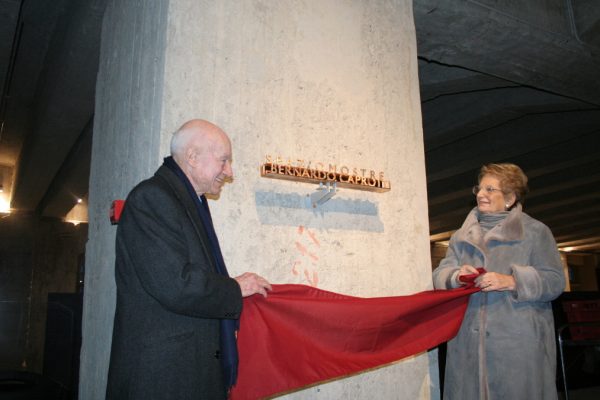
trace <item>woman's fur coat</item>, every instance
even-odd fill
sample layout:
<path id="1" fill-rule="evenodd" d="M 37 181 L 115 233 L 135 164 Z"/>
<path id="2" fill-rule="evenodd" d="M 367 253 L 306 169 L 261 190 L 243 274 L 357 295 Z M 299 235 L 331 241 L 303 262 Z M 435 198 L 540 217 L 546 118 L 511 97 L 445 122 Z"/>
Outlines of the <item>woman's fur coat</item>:
<path id="1" fill-rule="evenodd" d="M 439 289 L 449 289 L 457 286 L 454 279 L 459 268 L 465 264 L 484 268 L 488 271 L 513 275 L 517 288 L 513 291 L 478 292 L 472 295 L 459 332 L 448 344 L 444 386 L 444 400 L 495 399 L 557 399 L 555 382 L 556 360 L 556 346 L 551 301 L 560 295 L 565 287 L 565 276 L 555 241 L 548 227 L 524 213 L 519 204 L 511 210 L 508 216 L 483 236 L 477 217 L 478 213 L 476 208 L 471 211 L 463 225 L 451 238 L 446 256 L 433 272 L 434 286 Z"/>

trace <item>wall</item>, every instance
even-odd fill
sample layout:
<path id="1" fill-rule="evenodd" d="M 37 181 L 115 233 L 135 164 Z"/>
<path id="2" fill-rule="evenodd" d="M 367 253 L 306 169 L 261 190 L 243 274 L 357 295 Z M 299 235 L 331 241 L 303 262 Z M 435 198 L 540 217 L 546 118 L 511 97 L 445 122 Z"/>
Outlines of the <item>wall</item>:
<path id="1" fill-rule="evenodd" d="M 83 340 L 81 353 L 79 397 L 83 399 L 104 399 L 115 303 L 114 264 L 114 242 L 116 227 L 110 224 L 109 212 L 112 201 L 116 199 L 124 199 L 131 188 L 142 179 L 149 176 L 160 162 L 160 123 L 162 102 L 164 50 L 166 31 L 168 1 L 113 0 L 108 2 L 103 23 L 100 62 L 96 90 L 96 103 L 88 201 L 89 239 L 86 249 L 86 266 L 84 303 L 82 327 Z"/>
<path id="2" fill-rule="evenodd" d="M 230 273 L 235 275 L 253 269 L 276 283 L 299 283 L 356 296 L 383 296 L 415 293 L 431 287 L 423 146 L 417 74 L 415 35 L 410 1 L 358 2 L 354 1 L 300 2 L 289 1 L 269 2 L 247 1 L 229 2 L 178 1 L 176 8 L 171 2 L 165 70 L 162 151 L 166 154 L 172 129 L 189 118 L 202 117 L 216 122 L 231 135 L 234 151 L 234 183 L 225 187 L 219 201 L 210 204 Z M 315 185 L 260 178 L 259 167 L 266 155 L 383 171 L 392 184 L 392 191 L 382 194 L 343 189 L 319 210 L 306 206 L 306 196 L 316 190 Z M 429 398 L 432 393 L 428 356 L 419 356 L 394 366 L 295 393 L 289 398 Z M 202 23 L 194 23 L 202 15 Z"/>
<path id="3" fill-rule="evenodd" d="M 131 0 L 109 3 L 105 17 L 98 84 L 90 190 L 90 241 L 88 245 L 80 396 L 87 399 L 103 398 L 114 307 L 114 228 L 108 224 L 107 211 L 111 200 L 124 197 L 136 182 L 150 175 L 167 153 L 171 133 L 185 120 L 199 117 L 214 121 L 229 133 L 233 141 L 235 181 L 210 205 L 228 267 L 233 276 L 252 269 L 276 283 L 299 283 L 356 296 L 380 296 L 410 294 L 431 288 L 425 177 L 414 25 L 410 1 L 277 1 L 210 1 L 182 0 L 149 4 Z M 391 366 L 315 387 L 286 396 L 290 398 L 439 398 L 436 352 L 415 356 Z M 317 185 L 260 178 L 259 167 L 267 155 L 384 172 L 393 189 L 386 194 L 343 189 L 324 206 L 314 209 L 307 204 L 307 195 L 315 191 Z"/>

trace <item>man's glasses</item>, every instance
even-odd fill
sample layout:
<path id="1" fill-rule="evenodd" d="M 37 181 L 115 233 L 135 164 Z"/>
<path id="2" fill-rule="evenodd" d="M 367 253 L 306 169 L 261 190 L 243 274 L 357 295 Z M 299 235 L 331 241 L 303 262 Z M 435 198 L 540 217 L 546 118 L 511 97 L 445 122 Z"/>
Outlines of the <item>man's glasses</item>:
<path id="1" fill-rule="evenodd" d="M 502 192 L 502 190 L 500 189 L 495 188 L 491 186 L 480 187 L 479 185 L 475 185 L 474 187 L 473 185 L 472 192 L 475 196 L 476 195 L 483 189 L 486 193 L 490 195 L 494 193 L 496 191 Z"/>

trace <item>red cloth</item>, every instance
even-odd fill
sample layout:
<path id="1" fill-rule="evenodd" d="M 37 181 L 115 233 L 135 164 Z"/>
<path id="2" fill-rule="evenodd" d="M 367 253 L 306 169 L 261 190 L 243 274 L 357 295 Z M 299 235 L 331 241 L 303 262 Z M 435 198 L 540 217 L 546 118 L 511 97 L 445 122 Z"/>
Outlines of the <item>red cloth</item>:
<path id="1" fill-rule="evenodd" d="M 295 390 L 305 386 L 340 377 L 393 362 L 437 346 L 455 336 L 462 322 L 470 294 L 480 290 L 474 287 L 446 290 L 427 291 L 408 296 L 369 298 L 353 297 L 326 291 L 303 285 L 273 285 L 273 290 L 266 299 L 258 295 L 245 298 L 238 339 L 239 359 L 239 371 L 238 380 L 231 393 L 231 400 L 258 399 Z"/>
<path id="2" fill-rule="evenodd" d="M 478 268 L 475 269 L 477 269 L 477 273 L 469 274 L 460 276 L 459 279 L 462 283 L 463 282 L 467 283 L 467 287 L 472 287 L 475 283 L 475 279 L 480 275 L 488 271 L 481 267 Z"/>

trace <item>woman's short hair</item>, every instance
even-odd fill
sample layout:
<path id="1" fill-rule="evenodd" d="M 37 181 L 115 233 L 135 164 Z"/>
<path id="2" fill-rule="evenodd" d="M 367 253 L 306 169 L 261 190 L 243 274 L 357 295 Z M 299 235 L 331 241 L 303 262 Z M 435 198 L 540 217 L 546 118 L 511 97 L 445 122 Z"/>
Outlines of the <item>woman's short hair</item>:
<path id="1" fill-rule="evenodd" d="M 497 178 L 500 182 L 502 191 L 506 193 L 514 192 L 518 202 L 523 203 L 525 195 L 528 193 L 528 179 L 519 166 L 511 163 L 498 163 L 500 164 L 491 163 L 482 166 L 478 178 L 478 183 L 486 175 L 491 175 Z"/>

